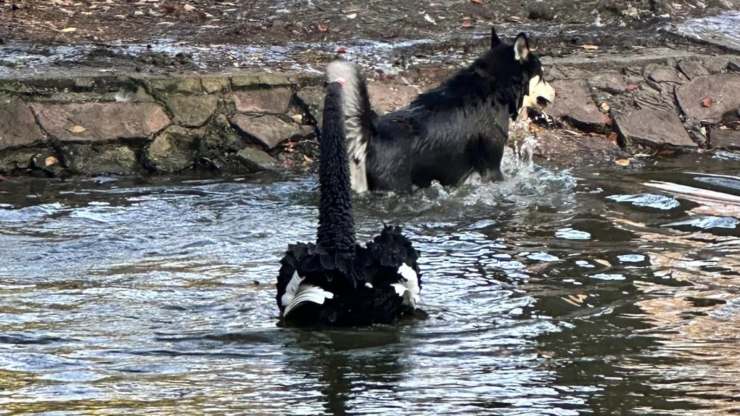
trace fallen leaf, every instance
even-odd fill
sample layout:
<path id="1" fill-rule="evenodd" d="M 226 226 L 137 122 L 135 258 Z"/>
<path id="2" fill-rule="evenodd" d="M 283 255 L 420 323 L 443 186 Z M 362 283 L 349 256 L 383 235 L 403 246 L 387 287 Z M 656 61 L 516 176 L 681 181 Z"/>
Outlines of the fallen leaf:
<path id="1" fill-rule="evenodd" d="M 355 19 L 357 17 L 357 13 L 353 13 L 346 16 L 349 19 Z"/>
<path id="2" fill-rule="evenodd" d="M 626 86 L 629 91 L 633 91 L 639 88 L 639 85 L 635 84 L 630 84 Z"/>
<path id="3" fill-rule="evenodd" d="M 702 100 L 702 106 L 705 107 L 710 108 L 713 104 L 713 99 L 709 97 L 708 97 Z"/>
<path id="4" fill-rule="evenodd" d="M 602 118 L 605 124 L 607 125 L 611 125 L 612 124 L 612 120 L 607 114 L 603 114 L 602 112 Z"/>
<path id="5" fill-rule="evenodd" d="M 616 135 L 618 134 L 613 132 L 606 138 L 611 142 L 617 142 L 618 135 Z"/>
<path id="6" fill-rule="evenodd" d="M 472 27 L 472 25 L 470 21 L 469 20 L 465 20 L 462 22 L 462 26 L 466 28 L 468 28 Z"/>
<path id="7" fill-rule="evenodd" d="M 45 166 L 51 166 L 57 163 L 58 163 L 58 161 L 54 156 L 50 156 L 45 159 Z"/>
<path id="8" fill-rule="evenodd" d="M 234 181 L 239 182 L 243 181 L 246 179 L 242 177 L 238 177 L 240 178 L 234 178 Z"/>
<path id="9" fill-rule="evenodd" d="M 296 114 L 292 116 L 292 119 L 297 123 L 302 123 L 303 117 L 303 115 L 301 114 Z"/>
<path id="10" fill-rule="evenodd" d="M 191 5 L 187 4 L 188 5 L 184 5 L 183 8 L 185 11 L 190 12 L 195 10 L 195 7 Z"/>
<path id="11" fill-rule="evenodd" d="M 431 23 L 436 25 L 436 23 L 434 19 L 428 14 L 425 14 L 424 17 L 425 20 Z"/>
<path id="12" fill-rule="evenodd" d="M 593 261 L 598 263 L 602 265 L 607 267 L 611 267 L 612 266 L 608 261 L 599 259 L 593 259 Z"/>
<path id="13" fill-rule="evenodd" d="M 328 30 L 326 29 L 328 29 L 326 25 L 319 23 L 317 26 L 318 30 L 323 32 Z"/>
<path id="14" fill-rule="evenodd" d="M 621 166 L 628 166 L 630 163 L 629 159 L 618 159 L 620 160 L 616 160 L 616 164 L 620 165 Z"/>
<path id="15" fill-rule="evenodd" d="M 470 0 L 472 4 L 473 3 L 478 4 L 482 4 L 482 0 Z"/>
<path id="16" fill-rule="evenodd" d="M 580 46 L 584 49 L 589 50 L 597 50 L 599 47 L 595 45 L 590 45 L 586 44 L 588 45 L 584 45 Z"/>
<path id="17" fill-rule="evenodd" d="M 675 153 L 677 151 L 674 149 L 665 148 L 667 149 L 663 149 L 658 152 L 658 155 L 671 155 Z"/>
<path id="18" fill-rule="evenodd" d="M 304 160 L 309 163 L 312 163 L 313 161 L 313 159 L 312 159 L 306 155 L 303 155 Z"/>
<path id="19" fill-rule="evenodd" d="M 73 133 L 81 133 L 87 130 L 83 127 L 78 125 L 76 125 L 72 127 L 67 130 Z"/>
<path id="20" fill-rule="evenodd" d="M 346 47 L 342 46 L 337 49 L 337 53 L 341 54 L 346 53 Z"/>
<path id="21" fill-rule="evenodd" d="M 75 27 L 67 27 L 69 28 L 62 29 L 61 32 L 66 33 L 68 33 L 73 32 L 77 30 Z"/>
<path id="22" fill-rule="evenodd" d="M 601 136 L 597 133 L 593 132 L 590 132 L 587 134 L 591 137 L 596 137 Z"/>
<path id="23" fill-rule="evenodd" d="M 607 102 L 603 102 L 600 107 L 603 111 L 608 112 L 610 109 L 610 107 Z"/>

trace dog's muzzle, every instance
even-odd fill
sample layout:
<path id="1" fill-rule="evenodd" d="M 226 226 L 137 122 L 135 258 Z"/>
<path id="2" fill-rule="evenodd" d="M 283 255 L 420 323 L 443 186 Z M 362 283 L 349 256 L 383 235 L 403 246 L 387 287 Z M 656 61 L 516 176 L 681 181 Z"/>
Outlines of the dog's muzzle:
<path id="1" fill-rule="evenodd" d="M 529 83 L 529 95 L 526 96 L 523 101 L 523 106 L 540 110 L 551 104 L 555 98 L 555 90 L 550 84 L 539 76 L 534 76 Z"/>

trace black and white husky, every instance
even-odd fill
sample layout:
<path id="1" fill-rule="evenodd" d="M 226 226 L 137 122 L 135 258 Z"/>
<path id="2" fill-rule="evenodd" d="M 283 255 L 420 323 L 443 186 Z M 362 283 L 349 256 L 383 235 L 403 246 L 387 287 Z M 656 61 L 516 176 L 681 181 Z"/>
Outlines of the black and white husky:
<path id="1" fill-rule="evenodd" d="M 328 79 L 346 79 L 344 111 L 353 191 L 359 192 L 385 190 L 405 192 L 412 190 L 412 185 L 427 187 L 435 180 L 444 185 L 460 185 L 472 174 L 477 172 L 485 180 L 503 180 L 500 166 L 508 136 L 510 121 L 516 119 L 523 106 L 544 107 L 554 100 L 554 89 L 543 79 L 541 62 L 530 48 L 527 36 L 521 32 L 511 45 L 503 43 L 492 28 L 490 49 L 468 67 L 462 70 L 435 89 L 420 95 L 406 108 L 378 117 L 371 107 L 365 81 L 352 65 L 344 61 L 333 61 L 327 68 Z"/>

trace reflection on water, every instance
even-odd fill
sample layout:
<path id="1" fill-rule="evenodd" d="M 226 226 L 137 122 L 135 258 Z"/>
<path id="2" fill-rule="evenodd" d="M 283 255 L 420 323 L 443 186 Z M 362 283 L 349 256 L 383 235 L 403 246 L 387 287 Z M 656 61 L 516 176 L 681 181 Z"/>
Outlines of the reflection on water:
<path id="1" fill-rule="evenodd" d="M 660 161 L 642 171 L 558 171 L 527 164 L 506 164 L 507 182 L 496 184 L 471 183 L 455 191 L 436 186 L 410 196 L 372 195 L 357 200 L 356 219 L 363 240 L 377 232 L 384 221 L 401 223 L 423 253 L 423 304 L 429 319 L 404 321 L 394 326 L 317 332 L 278 328 L 273 286 L 280 256 L 288 243 L 313 239 L 317 212 L 315 178 L 268 177 L 181 179 L 94 179 L 63 182 L 22 179 L 0 182 L 0 414 L 316 414 L 459 414 L 564 415 L 584 413 L 714 414 L 740 411 L 739 361 L 740 265 L 740 190 L 736 160 L 704 154 L 686 159 Z M 702 165 L 708 174 L 694 173 Z"/>

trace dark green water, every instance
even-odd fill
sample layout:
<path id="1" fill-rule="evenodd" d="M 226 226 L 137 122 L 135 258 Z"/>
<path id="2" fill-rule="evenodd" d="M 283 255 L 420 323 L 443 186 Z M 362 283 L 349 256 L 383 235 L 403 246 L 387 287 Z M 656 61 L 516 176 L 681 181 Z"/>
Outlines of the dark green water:
<path id="1" fill-rule="evenodd" d="M 517 415 L 632 414 L 725 414 L 740 412 L 740 297 L 739 180 L 740 160 L 730 155 L 707 155 L 659 161 L 639 170 L 563 170 L 536 168 L 508 169 L 510 178 L 501 184 L 467 187 L 454 191 L 435 188 L 408 197 L 375 196 L 356 201 L 356 218 L 362 239 L 369 239 L 386 221 L 402 224 L 423 254 L 422 305 L 431 318 L 371 329 L 311 332 L 278 328 L 273 286 L 280 256 L 288 243 L 313 239 L 317 215 L 316 177 L 255 177 L 188 180 L 180 178 L 57 180 L 12 179 L 0 183 L 0 415 L 367 414 L 494 414 Z M 675 184 L 719 192 L 708 197 L 675 192 Z M 667 191 L 645 184 L 651 181 L 662 181 Z"/>

